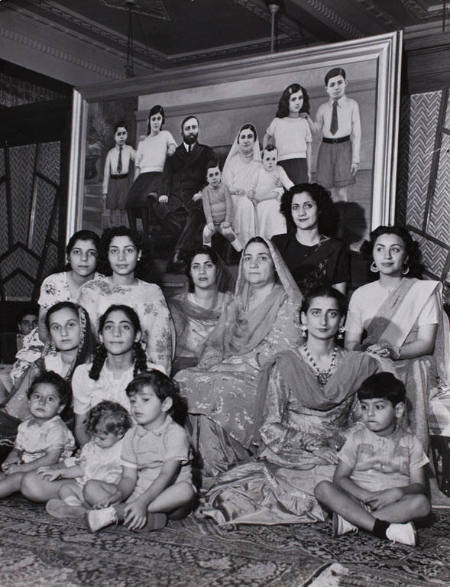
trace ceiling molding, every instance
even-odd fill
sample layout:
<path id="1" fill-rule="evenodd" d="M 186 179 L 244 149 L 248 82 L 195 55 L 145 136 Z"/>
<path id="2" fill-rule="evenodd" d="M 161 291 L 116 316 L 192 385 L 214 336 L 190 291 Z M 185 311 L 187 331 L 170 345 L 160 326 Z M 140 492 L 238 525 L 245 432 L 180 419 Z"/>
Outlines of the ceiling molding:
<path id="1" fill-rule="evenodd" d="M 82 40 L 116 55 L 123 57 L 126 53 L 127 49 L 127 36 L 106 27 L 97 22 L 83 17 L 79 14 L 67 9 L 62 9 L 57 6 L 46 1 L 42 0 L 38 7 L 49 14 L 54 14 L 67 21 L 67 25 L 56 22 L 47 16 L 43 16 L 36 12 L 16 5 L 8 6 L 13 10 L 74 38 Z M 156 70 L 160 69 L 157 64 L 164 64 L 167 59 L 165 55 L 136 41 L 134 43 L 135 56 L 134 54 L 135 61 L 140 60 L 140 65 Z M 75 31 L 71 25 L 74 24 L 91 32 L 93 36 L 88 35 L 79 31 Z M 100 40 L 102 37 L 111 43 L 106 43 Z M 118 45 L 122 50 L 117 49 Z"/>
<path id="2" fill-rule="evenodd" d="M 363 32 L 341 16 L 338 12 L 320 0 L 291 0 L 292 3 L 301 9 L 308 11 L 313 16 L 319 19 L 332 29 L 348 38 L 361 38 L 365 36 Z"/>
<path id="3" fill-rule="evenodd" d="M 0 27 L 0 35 L 4 38 L 45 54 L 49 55 L 61 61 L 67 62 L 98 74 L 105 78 L 112 80 L 118 80 L 123 78 L 119 72 L 99 65 L 91 61 L 88 61 L 58 48 L 47 44 L 15 31 Z"/>

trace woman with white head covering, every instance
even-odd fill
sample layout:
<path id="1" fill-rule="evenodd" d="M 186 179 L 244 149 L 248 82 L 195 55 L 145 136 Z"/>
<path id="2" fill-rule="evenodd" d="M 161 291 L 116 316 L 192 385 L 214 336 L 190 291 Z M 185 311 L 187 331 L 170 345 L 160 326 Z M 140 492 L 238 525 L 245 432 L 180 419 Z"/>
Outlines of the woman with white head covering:
<path id="1" fill-rule="evenodd" d="M 251 123 L 246 123 L 240 129 L 231 148 L 224 165 L 222 179 L 229 189 L 232 196 L 234 213 L 233 226 L 240 242 L 245 243 L 256 234 L 255 217 L 255 208 L 249 193 L 256 183 L 257 172 L 261 167 L 261 159 L 260 148 L 255 127 Z"/>

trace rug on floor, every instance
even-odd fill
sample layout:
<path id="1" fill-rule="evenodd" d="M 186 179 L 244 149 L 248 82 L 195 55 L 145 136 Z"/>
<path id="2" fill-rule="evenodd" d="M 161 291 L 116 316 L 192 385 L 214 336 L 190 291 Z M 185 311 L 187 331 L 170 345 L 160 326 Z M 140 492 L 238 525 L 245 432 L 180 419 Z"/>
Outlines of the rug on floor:
<path id="1" fill-rule="evenodd" d="M 0 586 L 5 587 L 44 586 L 49 587 L 64 586 L 129 587 L 141 585 L 163 587 L 237 587 L 246 586 L 297 587 L 348 586 L 419 587 L 433 585 L 450 585 L 450 511 L 435 511 L 433 523 L 419 530 L 420 546 L 414 548 L 378 540 L 365 533 L 332 539 L 329 523 L 270 527 L 247 526 L 226 530 L 219 528 L 211 521 L 200 520 L 192 516 L 181 522 L 172 522 L 163 530 L 156 532 L 143 531 L 132 533 L 122 527 L 109 527 L 96 534 L 89 533 L 83 520 L 56 520 L 47 515 L 43 506 L 30 503 L 18 496 L 0 501 Z"/>

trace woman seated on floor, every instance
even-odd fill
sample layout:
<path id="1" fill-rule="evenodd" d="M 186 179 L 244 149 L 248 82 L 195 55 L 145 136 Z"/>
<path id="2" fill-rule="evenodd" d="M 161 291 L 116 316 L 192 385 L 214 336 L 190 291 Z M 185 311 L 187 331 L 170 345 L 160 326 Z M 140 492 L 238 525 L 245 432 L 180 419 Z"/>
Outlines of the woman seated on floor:
<path id="1" fill-rule="evenodd" d="M 317 286 L 304 298 L 301 311 L 301 320 L 304 342 L 293 350 L 285 350 L 273 355 L 264 366 L 259 381 L 258 408 L 252 423 L 254 433 L 259 445 L 256 458 L 235 467 L 219 476 L 206 496 L 202 513 L 213 518 L 220 524 L 252 523 L 257 524 L 273 524 L 324 521 L 324 514 L 314 495 L 315 485 L 322 480 L 331 480 L 338 460 L 337 451 L 344 442 L 345 431 L 355 416 L 356 392 L 363 381 L 378 370 L 377 360 L 365 353 L 344 350 L 336 345 L 335 337 L 342 338 L 342 326 L 345 314 L 345 298 L 340 292 L 327 286 Z"/>
<path id="2" fill-rule="evenodd" d="M 350 259 L 348 250 L 345 244 L 340 240 L 331 236 L 336 232 L 338 217 L 337 209 L 331 198 L 330 192 L 318 184 L 303 183 L 294 186 L 282 195 L 280 210 L 286 219 L 287 233 L 272 236 L 272 241 L 279 251 L 292 274 L 300 290 L 304 292 L 319 284 L 324 284 L 332 286 L 345 294 L 350 277 Z"/>
<path id="3" fill-rule="evenodd" d="M 187 267 L 187 274 L 189 282 L 189 291 L 176 295 L 169 300 L 169 308 L 176 331 L 176 345 L 175 356 L 172 366 L 172 375 L 181 369 L 195 366 L 198 362 L 205 340 L 217 323 L 231 297 L 229 290 L 231 278 L 226 268 L 214 250 L 207 246 L 201 246 L 194 250 L 190 255 Z"/>
<path id="4" fill-rule="evenodd" d="M 4 459 L 13 446 L 18 426 L 29 415 L 27 392 L 35 378 L 44 371 L 53 371 L 70 381 L 76 367 L 90 360 L 93 347 L 93 338 L 91 334 L 89 317 L 86 311 L 78 305 L 67 301 L 55 304 L 47 312 L 45 316 L 45 327 L 50 336 L 51 344 L 47 344 L 42 356 L 29 367 L 16 382 L 9 395 L 3 398 L 0 411 L 0 461 Z"/>
<path id="5" fill-rule="evenodd" d="M 392 371 L 406 386 L 409 402 L 413 405 L 410 413 L 414 432 L 427 450 L 428 444 L 428 406 L 431 388 L 436 386 L 436 373 L 441 377 L 440 385 L 448 383 L 449 362 L 448 357 L 448 321 L 442 310 L 442 287 L 441 282 L 421 279 L 420 253 L 418 246 L 406 229 L 394 226 L 381 226 L 371 233 L 370 241 L 365 247 L 372 260 L 371 271 L 378 274 L 378 279 L 357 289 L 351 297 L 346 325 L 345 347 L 349 350 L 362 349 L 377 357 L 384 370 Z"/>
<path id="6" fill-rule="evenodd" d="M 258 403 L 257 382 L 262 364 L 277 352 L 297 346 L 300 338 L 297 322 L 301 296 L 285 265 L 270 243 L 256 236 L 248 242 L 241 258 L 234 298 L 224 310 L 218 324 L 208 338 L 197 367 L 179 371 L 175 377 L 188 403 L 188 409 L 193 427 L 193 440 L 203 462 L 203 476 L 212 476 L 227 469 L 229 465 L 247 457 L 252 449 L 254 419 Z"/>

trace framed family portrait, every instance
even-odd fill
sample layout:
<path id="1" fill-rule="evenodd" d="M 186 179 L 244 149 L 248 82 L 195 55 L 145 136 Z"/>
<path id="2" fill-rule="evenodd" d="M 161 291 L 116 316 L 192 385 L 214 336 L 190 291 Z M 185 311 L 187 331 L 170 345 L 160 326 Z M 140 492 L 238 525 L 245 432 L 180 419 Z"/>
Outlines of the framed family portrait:
<path id="1" fill-rule="evenodd" d="M 136 149 L 139 140 L 146 136 L 148 113 L 151 107 L 158 104 L 164 107 L 166 118 L 164 128 L 172 133 L 177 143 L 181 143 L 181 121 L 188 115 L 195 115 L 199 121 L 199 142 L 211 146 L 215 151 L 219 161 L 223 162 L 241 126 L 250 122 L 256 127 L 260 144 L 268 126 L 275 116 L 279 99 L 284 89 L 292 83 L 299 83 L 308 92 L 311 118 L 315 122 L 319 107 L 329 100 L 325 79 L 328 72 L 338 67 L 345 71 L 346 95 L 358 103 L 361 124 L 359 162 L 354 184 L 348 188 L 347 201 L 342 204 L 348 242 L 356 246 L 377 225 L 394 223 L 402 39 L 400 31 L 387 34 L 345 42 L 203 65 L 178 68 L 144 77 L 92 85 L 74 90 L 67 235 L 83 227 L 99 231 L 103 228 L 102 191 L 106 155 L 114 145 L 114 126 L 119 121 L 124 121 L 128 128 L 128 143 Z M 312 134 L 312 180 L 315 180 L 318 147 L 323 139 L 319 131 Z"/>

